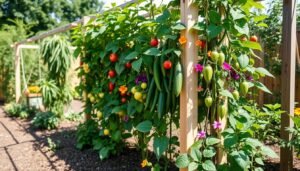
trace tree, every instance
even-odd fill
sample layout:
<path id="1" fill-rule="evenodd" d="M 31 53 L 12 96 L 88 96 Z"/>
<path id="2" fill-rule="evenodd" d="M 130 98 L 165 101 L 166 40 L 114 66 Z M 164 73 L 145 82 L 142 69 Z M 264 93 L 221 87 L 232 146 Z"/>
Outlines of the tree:
<path id="1" fill-rule="evenodd" d="M 6 24 L 13 25 L 10 21 L 11 20 L 21 19 L 25 24 L 33 25 L 30 30 L 35 33 L 42 30 L 47 30 L 52 28 L 60 24 L 74 21 L 86 15 L 90 15 L 99 12 L 103 6 L 103 2 L 98 0 L 44 0 L 0 0 L 0 25 Z"/>

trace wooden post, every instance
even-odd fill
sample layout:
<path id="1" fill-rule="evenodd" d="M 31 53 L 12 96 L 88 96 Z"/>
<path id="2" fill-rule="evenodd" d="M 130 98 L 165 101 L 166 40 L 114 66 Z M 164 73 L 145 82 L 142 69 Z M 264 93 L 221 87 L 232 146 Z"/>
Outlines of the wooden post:
<path id="1" fill-rule="evenodd" d="M 21 96 L 21 73 L 20 66 L 21 68 L 20 63 L 20 50 L 18 45 L 15 45 L 14 49 L 15 51 L 15 99 L 17 104 L 20 100 Z"/>
<path id="2" fill-rule="evenodd" d="M 281 90 L 282 98 L 281 96 L 282 102 L 282 109 L 288 113 L 281 115 L 281 138 L 288 141 L 291 139 L 291 135 L 286 131 L 286 127 L 293 127 L 293 123 L 291 119 L 287 114 L 294 115 L 294 107 L 295 85 L 295 62 L 296 62 L 295 58 L 296 50 L 295 52 L 296 44 L 295 46 L 296 40 L 296 0 L 283 0 L 283 37 L 282 60 L 282 70 L 281 74 L 282 78 Z M 286 148 L 281 148 L 280 155 L 280 171 L 291 171 L 293 168 L 293 150 Z"/>
<path id="3" fill-rule="evenodd" d="M 197 31 L 192 28 L 197 21 L 198 17 L 198 11 L 197 6 L 193 4 L 193 0 L 181 0 L 181 22 L 186 25 L 186 29 L 181 32 L 181 36 L 186 37 L 187 41 L 183 46 L 182 60 L 183 72 L 184 76 L 183 89 L 180 95 L 180 152 L 183 153 L 187 152 L 188 148 L 193 144 L 195 139 L 197 135 L 197 125 L 198 105 L 197 100 L 198 102 L 197 83 L 198 81 L 197 74 L 194 70 L 194 64 L 196 64 L 198 55 L 197 48 L 195 45 L 195 40 L 196 42 L 198 36 Z M 181 169 L 182 171 L 187 169 Z"/>

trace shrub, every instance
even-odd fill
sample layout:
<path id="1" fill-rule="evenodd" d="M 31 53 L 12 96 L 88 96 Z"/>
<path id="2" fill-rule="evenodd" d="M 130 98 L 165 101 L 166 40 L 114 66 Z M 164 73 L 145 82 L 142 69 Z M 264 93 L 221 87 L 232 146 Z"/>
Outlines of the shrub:
<path id="1" fill-rule="evenodd" d="M 60 120 L 53 112 L 48 111 L 46 112 L 41 112 L 37 113 L 35 117 L 33 118 L 32 123 L 36 128 L 44 129 L 48 129 L 48 130 L 57 128 L 59 124 Z"/>
<path id="2" fill-rule="evenodd" d="M 14 103 L 9 103 L 4 106 L 4 109 L 9 116 L 14 117 L 18 117 L 22 119 L 24 119 L 29 118 L 29 117 L 34 115 L 36 113 L 36 109 L 32 108 L 29 108 L 27 105 Z"/>
<path id="3" fill-rule="evenodd" d="M 93 120 L 89 120 L 84 123 L 83 123 L 78 126 L 76 135 L 77 143 L 76 147 L 79 149 L 82 149 L 91 145 L 92 145 L 94 137 L 97 137 L 98 135 L 98 131 L 99 131 L 97 122 Z"/>

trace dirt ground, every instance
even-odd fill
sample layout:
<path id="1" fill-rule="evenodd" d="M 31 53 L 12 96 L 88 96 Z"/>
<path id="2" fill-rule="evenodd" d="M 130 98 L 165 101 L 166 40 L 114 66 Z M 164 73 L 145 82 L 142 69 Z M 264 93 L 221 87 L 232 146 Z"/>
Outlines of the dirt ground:
<path id="1" fill-rule="evenodd" d="M 72 170 L 81 171 L 88 170 L 111 171 L 138 171 L 143 170 L 140 166 L 141 158 L 140 154 L 133 148 L 127 148 L 119 155 L 103 161 L 100 161 L 97 153 L 91 149 L 81 151 L 76 149 L 75 144 L 76 144 L 75 135 L 76 127 L 79 123 L 77 122 L 63 121 L 57 130 L 47 131 L 43 131 L 36 129 L 31 126 L 30 121 L 7 117 L 1 107 L 0 112 L 0 171 L 11 171 L 15 170 L 22 171 L 53 171 L 51 170 L 59 171 Z M 275 171 L 279 170 L 279 159 L 268 161 L 265 167 L 265 170 L 270 171 Z M 55 142 L 60 142 L 59 149 L 53 151 L 49 149 L 48 138 Z M 294 163 L 295 170 L 300 170 L 300 160 L 296 159 L 295 158 Z M 76 111 L 80 110 L 81 105 L 75 102 L 73 109 Z M 279 154 L 279 147 L 275 146 L 271 147 Z M 170 171 L 178 170 L 174 168 Z"/>

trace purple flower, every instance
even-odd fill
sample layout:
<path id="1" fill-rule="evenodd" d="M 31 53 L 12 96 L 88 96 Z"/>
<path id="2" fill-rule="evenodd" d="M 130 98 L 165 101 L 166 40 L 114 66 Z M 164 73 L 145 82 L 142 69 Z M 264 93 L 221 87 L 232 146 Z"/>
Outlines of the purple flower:
<path id="1" fill-rule="evenodd" d="M 198 140 L 199 139 L 203 139 L 206 138 L 206 132 L 204 131 L 199 131 L 197 135 Z"/>
<path id="2" fill-rule="evenodd" d="M 194 68 L 196 72 L 200 72 L 201 73 L 202 72 L 204 67 L 200 64 L 196 64 L 195 63 Z"/>
<path id="3" fill-rule="evenodd" d="M 233 70 L 231 68 L 230 72 L 231 78 L 235 79 L 233 80 L 238 80 L 240 77 L 240 75 Z"/>
<path id="4" fill-rule="evenodd" d="M 223 69 L 227 71 L 230 71 L 231 69 L 231 65 L 225 62 L 224 62 L 222 66 Z"/>
<path id="5" fill-rule="evenodd" d="M 125 122 L 128 122 L 129 118 L 126 114 L 123 118 L 124 123 Z"/>
<path id="6" fill-rule="evenodd" d="M 142 73 L 143 74 L 138 75 L 135 80 L 135 82 L 137 85 L 143 82 L 147 82 L 148 81 L 147 78 L 146 74 Z"/>
<path id="7" fill-rule="evenodd" d="M 214 129 L 221 129 L 222 127 L 222 123 L 218 121 L 214 121 L 213 126 Z"/>
<path id="8" fill-rule="evenodd" d="M 253 81 L 253 77 L 251 75 L 247 75 L 246 78 L 247 80 L 252 81 Z"/>

